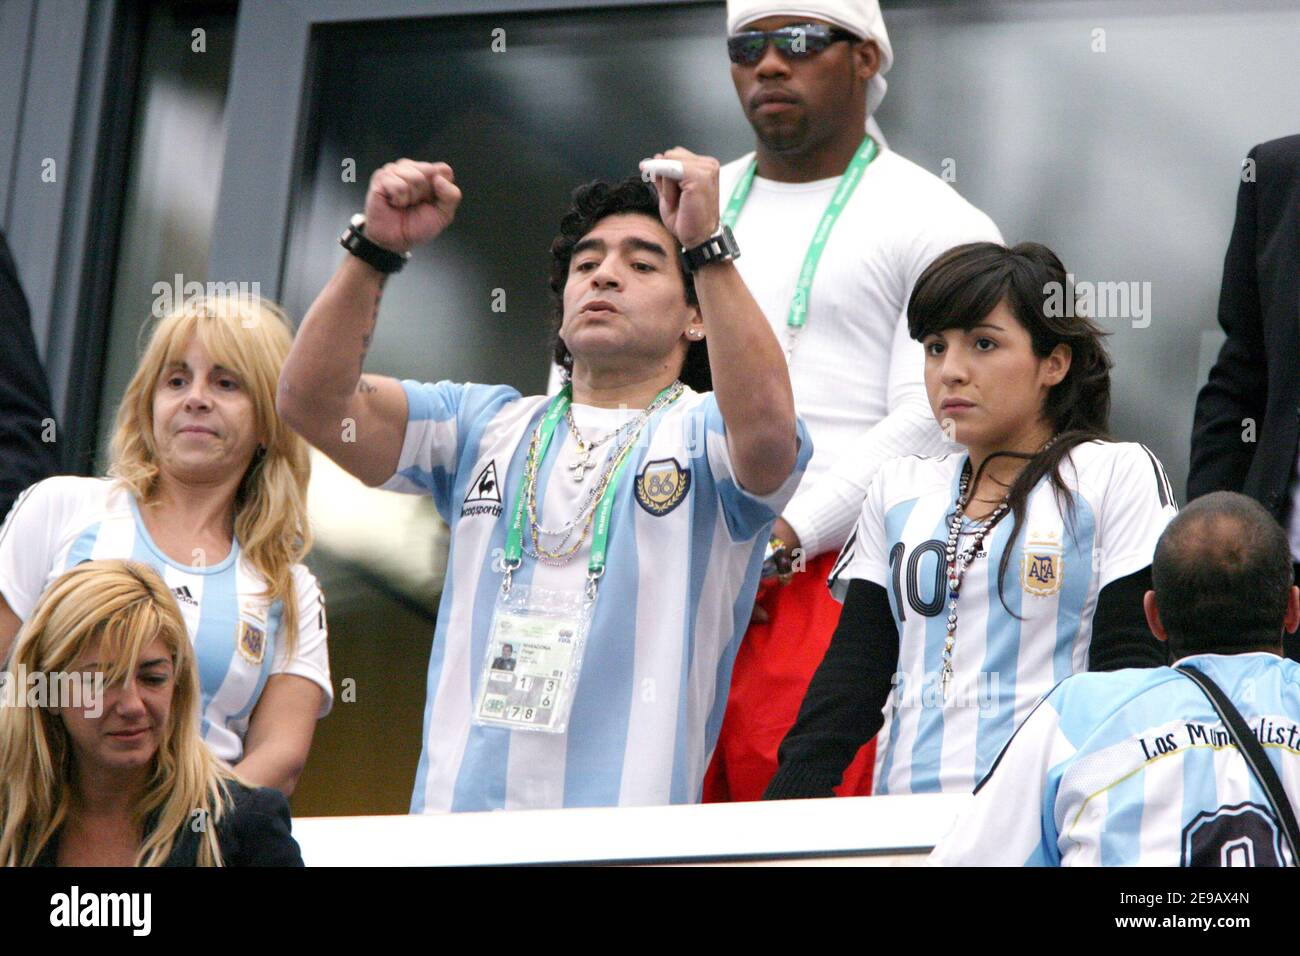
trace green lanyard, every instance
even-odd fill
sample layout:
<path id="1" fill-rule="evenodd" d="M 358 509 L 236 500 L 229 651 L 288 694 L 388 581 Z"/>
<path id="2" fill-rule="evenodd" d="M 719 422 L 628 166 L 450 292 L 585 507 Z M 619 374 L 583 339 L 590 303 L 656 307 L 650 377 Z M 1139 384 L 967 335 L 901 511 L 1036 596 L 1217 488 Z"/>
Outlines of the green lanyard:
<path id="1" fill-rule="evenodd" d="M 788 329 L 802 329 L 806 321 L 808 296 L 821 256 L 834 224 L 853 193 L 865 170 L 878 154 L 878 146 L 868 134 L 864 139 L 841 178 L 839 184 L 822 217 L 807 251 L 799 274 L 787 321 Z M 751 188 L 756 170 L 756 158 L 750 164 L 737 183 L 722 216 L 722 222 L 729 227 L 734 227 Z"/>
<path id="2" fill-rule="evenodd" d="M 593 521 L 591 551 L 588 566 L 588 579 L 593 582 L 604 574 L 611 512 L 615 501 L 615 492 L 630 455 L 626 455 L 617 467 L 598 503 Z M 525 520 L 525 503 L 529 470 L 526 462 L 519 486 L 512 518 L 507 537 L 504 558 L 507 576 L 522 563 L 523 549 L 522 544 Z M 539 469 L 548 449 L 559 421 L 571 403 L 571 385 L 567 384 L 551 401 L 539 427 L 535 466 Z M 672 384 L 661 391 L 655 398 L 656 403 L 673 389 Z"/>

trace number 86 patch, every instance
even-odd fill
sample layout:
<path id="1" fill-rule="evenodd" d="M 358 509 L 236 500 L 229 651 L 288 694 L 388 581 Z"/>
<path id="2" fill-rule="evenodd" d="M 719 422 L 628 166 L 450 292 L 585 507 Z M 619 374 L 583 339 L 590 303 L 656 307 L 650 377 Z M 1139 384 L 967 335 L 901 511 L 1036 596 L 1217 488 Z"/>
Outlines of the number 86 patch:
<path id="1" fill-rule="evenodd" d="M 657 517 L 665 516 L 682 503 L 690 485 L 690 472 L 679 465 L 674 457 L 649 461 L 636 476 L 635 485 L 636 500 L 644 510 Z"/>

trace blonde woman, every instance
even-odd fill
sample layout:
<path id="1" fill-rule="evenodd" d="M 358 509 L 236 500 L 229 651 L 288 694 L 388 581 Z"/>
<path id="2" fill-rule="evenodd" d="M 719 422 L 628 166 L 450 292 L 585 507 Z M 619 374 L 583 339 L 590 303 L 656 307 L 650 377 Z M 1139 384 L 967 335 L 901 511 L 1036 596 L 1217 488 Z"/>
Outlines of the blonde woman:
<path id="1" fill-rule="evenodd" d="M 249 789 L 204 746 L 197 732 L 199 692 L 195 654 L 176 603 L 162 579 L 145 564 L 119 560 L 85 562 L 57 579 L 41 598 L 18 639 L 12 674 L 43 677 L 49 696 L 68 696 L 36 706 L 21 705 L 17 693 L 10 692 L 0 712 L 0 864 L 11 866 L 193 866 L 302 865 L 285 798 L 272 788 Z"/>
<path id="2" fill-rule="evenodd" d="M 281 312 L 268 301 L 221 297 L 191 301 L 163 319 L 153 332 L 118 411 L 109 478 L 57 477 L 35 484 L 19 498 L 0 532 L 0 661 L 8 654 L 14 635 L 52 580 L 82 561 L 112 557 L 142 561 L 159 572 L 176 599 L 195 647 L 201 690 L 200 734 L 215 753 L 251 782 L 291 793 L 308 755 L 315 724 L 331 705 L 324 608 L 317 581 L 300 562 L 311 544 L 305 505 L 309 470 L 307 446 L 275 414 L 275 387 L 292 336 Z"/>

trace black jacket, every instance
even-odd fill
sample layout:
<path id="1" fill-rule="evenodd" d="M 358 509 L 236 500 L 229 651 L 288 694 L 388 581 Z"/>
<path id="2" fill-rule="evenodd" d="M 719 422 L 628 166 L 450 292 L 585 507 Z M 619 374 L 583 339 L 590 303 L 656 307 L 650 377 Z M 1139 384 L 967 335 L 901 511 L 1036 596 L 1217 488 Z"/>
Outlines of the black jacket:
<path id="1" fill-rule="evenodd" d="M 42 441 L 43 421 L 52 419 L 51 404 L 46 376 L 39 360 L 32 331 L 28 304 L 20 286 L 15 265 L 4 237 L 0 232 L 0 522 L 7 514 L 12 503 L 21 491 L 40 480 L 56 473 L 59 465 L 55 443 Z"/>
<path id="2" fill-rule="evenodd" d="M 1236 218 L 1225 259 L 1218 318 L 1228 337 L 1197 400 L 1188 481 L 1188 500 L 1218 490 L 1238 491 L 1259 500 L 1286 527 L 1290 514 L 1290 486 L 1300 444 L 1300 134 L 1260 144 L 1248 154 L 1254 162 L 1254 181 L 1242 181 L 1238 191 Z"/>
<path id="3" fill-rule="evenodd" d="M 217 836 L 225 867 L 245 867 L 260 866 L 303 867 L 299 846 L 290 833 L 290 814 L 287 800 L 279 791 L 269 788 L 252 789 L 231 783 L 232 802 L 217 826 Z M 169 867 L 192 867 L 196 865 L 200 834 L 187 825 L 183 827 L 164 866 Z M 35 865 L 46 867 L 56 866 L 60 836 L 57 832 L 40 854 Z"/>

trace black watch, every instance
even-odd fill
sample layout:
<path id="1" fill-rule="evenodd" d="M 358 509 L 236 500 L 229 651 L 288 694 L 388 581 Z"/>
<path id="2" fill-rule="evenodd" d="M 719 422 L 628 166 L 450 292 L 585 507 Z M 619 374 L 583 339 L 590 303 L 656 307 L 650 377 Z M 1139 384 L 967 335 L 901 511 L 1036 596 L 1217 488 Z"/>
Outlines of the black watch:
<path id="1" fill-rule="evenodd" d="M 351 218 L 348 229 L 339 237 L 339 242 L 346 250 L 364 261 L 381 273 L 390 274 L 400 271 L 411 256 L 410 252 L 398 253 L 384 248 L 375 243 L 364 235 L 365 214 L 356 214 Z"/>
<path id="2" fill-rule="evenodd" d="M 729 261 L 739 258 L 740 250 L 729 226 L 723 224 L 718 231 L 704 242 L 689 249 L 682 248 L 681 256 L 689 272 L 694 274 L 703 266 L 712 262 Z"/>

